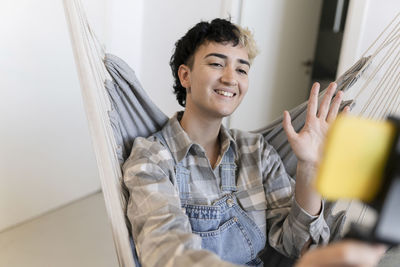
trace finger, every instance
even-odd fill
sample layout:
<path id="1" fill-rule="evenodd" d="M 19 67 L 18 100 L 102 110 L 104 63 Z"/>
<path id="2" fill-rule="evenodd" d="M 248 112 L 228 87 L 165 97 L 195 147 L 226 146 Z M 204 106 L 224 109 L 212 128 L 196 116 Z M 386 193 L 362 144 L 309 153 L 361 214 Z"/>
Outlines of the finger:
<path id="1" fill-rule="evenodd" d="M 296 137 L 297 134 L 292 125 L 291 121 L 291 117 L 288 111 L 284 111 L 283 126 L 285 132 L 288 138 L 288 139 L 292 139 Z"/>
<path id="2" fill-rule="evenodd" d="M 350 105 L 347 105 L 347 107 L 346 105 L 342 111 L 342 113 L 346 115 L 350 113 L 351 109 Z"/>
<path id="3" fill-rule="evenodd" d="M 307 118 L 313 116 L 311 117 L 316 116 L 317 111 L 318 107 L 318 97 L 320 86 L 317 82 L 313 84 L 310 94 L 307 107 Z"/>
<path id="4" fill-rule="evenodd" d="M 339 91 L 334 98 L 332 103 L 328 114 L 326 119 L 328 123 L 330 123 L 336 119 L 340 106 L 341 103 L 343 98 L 343 92 L 341 91 Z"/>
<path id="5" fill-rule="evenodd" d="M 362 243 L 358 241 L 346 241 L 342 251 L 338 256 L 342 256 L 342 257 L 349 265 L 353 266 L 376 266 L 379 261 L 384 254 L 386 250 L 385 251 L 385 246 L 379 245 L 371 245 L 366 243 Z"/>
<path id="6" fill-rule="evenodd" d="M 326 119 L 329 109 L 331 101 L 337 86 L 336 83 L 330 83 L 330 84 L 324 96 L 319 109 L 318 116 L 321 119 Z"/>
<path id="7" fill-rule="evenodd" d="M 366 244 L 354 241 L 341 241 L 341 242 L 334 244 L 308 252 L 300 259 L 299 263 L 311 263 L 307 265 L 303 264 L 304 265 L 299 264 L 298 266 L 334 266 L 375 266 L 384 253 L 384 249 L 380 247 L 373 246 Z"/>

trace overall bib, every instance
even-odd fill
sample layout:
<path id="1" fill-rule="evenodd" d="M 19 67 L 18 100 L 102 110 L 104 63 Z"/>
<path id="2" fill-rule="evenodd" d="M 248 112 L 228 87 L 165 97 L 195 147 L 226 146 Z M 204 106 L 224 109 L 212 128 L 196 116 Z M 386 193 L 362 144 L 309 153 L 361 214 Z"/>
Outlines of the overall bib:
<path id="1" fill-rule="evenodd" d="M 236 165 L 234 162 L 234 153 L 231 146 L 223 157 L 219 167 L 221 180 L 221 189 L 223 193 L 223 197 L 215 201 L 210 206 L 206 205 L 194 205 L 191 195 L 189 183 L 191 172 L 180 162 L 175 164 L 177 185 L 182 207 L 189 219 L 192 228 L 192 232 L 200 236 L 202 240 L 202 248 L 213 252 L 220 256 L 223 260 L 238 264 L 245 264 L 249 266 L 263 266 L 262 262 L 256 255 L 265 248 L 266 239 L 256 224 L 239 205 L 235 195 L 236 189 Z M 161 133 L 159 131 L 156 135 L 168 148 Z"/>

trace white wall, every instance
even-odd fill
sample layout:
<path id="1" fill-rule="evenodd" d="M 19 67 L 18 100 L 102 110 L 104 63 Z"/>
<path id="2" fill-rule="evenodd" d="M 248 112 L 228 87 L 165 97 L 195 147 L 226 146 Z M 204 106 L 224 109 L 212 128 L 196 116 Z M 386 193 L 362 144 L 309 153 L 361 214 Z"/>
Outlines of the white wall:
<path id="1" fill-rule="evenodd" d="M 362 39 L 360 41 L 359 49 L 358 53 L 364 53 L 371 44 L 394 18 L 394 17 L 400 13 L 400 1 L 396 0 L 387 0 L 383 1 L 375 0 L 369 0 L 367 3 L 366 18 L 364 22 Z"/>
<path id="2" fill-rule="evenodd" d="M 113 53 L 126 61 L 140 78 L 141 70 L 140 60 L 141 61 L 142 48 L 143 22 L 143 10 L 144 0 L 105 0 L 107 11 L 105 15 L 105 21 L 106 23 L 105 28 L 104 43 L 106 46 L 106 51 L 109 53 Z"/>
<path id="3" fill-rule="evenodd" d="M 1 84 L 0 113 L 0 230 L 6 228 L 98 190 L 100 186 L 82 104 L 80 90 L 61 1 L 51 1 L 7 0 L 0 3 L 0 34 L 1 38 L 0 61 L 0 80 Z M 95 4 L 92 9 L 96 10 Z"/>
<path id="4" fill-rule="evenodd" d="M 260 52 L 250 70 L 249 78 L 250 84 L 247 95 L 231 119 L 231 127 L 247 130 L 254 130 L 263 127 L 282 114 L 284 110 L 293 108 L 307 99 L 310 85 L 311 72 L 307 73 L 302 63 L 313 59 L 316 43 L 322 4 L 322 0 L 298 0 L 294 1 L 288 0 L 253 0 L 251 1 L 243 1 L 241 20 L 242 25 L 250 28 L 254 33 Z"/>
<path id="5" fill-rule="evenodd" d="M 348 13 L 342 46 L 338 69 L 338 76 L 355 63 L 363 54 L 385 28 L 394 18 L 400 11 L 400 1 L 396 0 L 387 0 L 383 1 L 377 0 L 352 0 L 350 3 Z"/>

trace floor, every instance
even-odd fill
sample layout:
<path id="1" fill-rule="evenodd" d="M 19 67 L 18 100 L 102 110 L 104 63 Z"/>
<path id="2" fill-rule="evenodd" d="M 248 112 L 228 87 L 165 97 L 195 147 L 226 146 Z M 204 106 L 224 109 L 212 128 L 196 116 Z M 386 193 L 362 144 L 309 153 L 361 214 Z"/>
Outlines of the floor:
<path id="1" fill-rule="evenodd" d="M 13 267 L 65 267 L 69 266 L 80 267 L 90 267 L 94 266 L 99 267 L 115 267 L 119 266 L 113 244 L 112 236 L 108 222 L 103 197 L 101 193 L 96 193 L 57 210 L 6 231 L 0 233 L 0 266 Z M 400 247 L 389 250 L 387 254 L 382 260 L 378 267 L 395 267 L 400 266 Z"/>
<path id="2" fill-rule="evenodd" d="M 0 267 L 41 267 L 46 266 L 53 267 L 78 267 L 82 266 L 89 267 L 93 266 L 100 267 L 113 267 L 119 266 L 114 248 L 111 232 L 107 217 L 102 193 L 96 193 L 45 215 L 0 233 Z"/>
<path id="3" fill-rule="evenodd" d="M 379 267 L 396 267 L 400 266 L 400 247 L 394 247 L 390 249 L 389 249 L 385 256 L 382 259 L 378 266 Z"/>

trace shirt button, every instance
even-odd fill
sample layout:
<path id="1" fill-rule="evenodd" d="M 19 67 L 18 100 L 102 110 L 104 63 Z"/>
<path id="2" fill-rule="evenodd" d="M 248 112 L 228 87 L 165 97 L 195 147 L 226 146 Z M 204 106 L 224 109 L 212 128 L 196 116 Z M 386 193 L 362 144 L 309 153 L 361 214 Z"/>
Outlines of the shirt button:
<path id="1" fill-rule="evenodd" d="M 232 207 L 234 204 L 234 200 L 230 198 L 229 199 L 228 198 L 226 202 L 228 206 L 228 207 Z"/>

